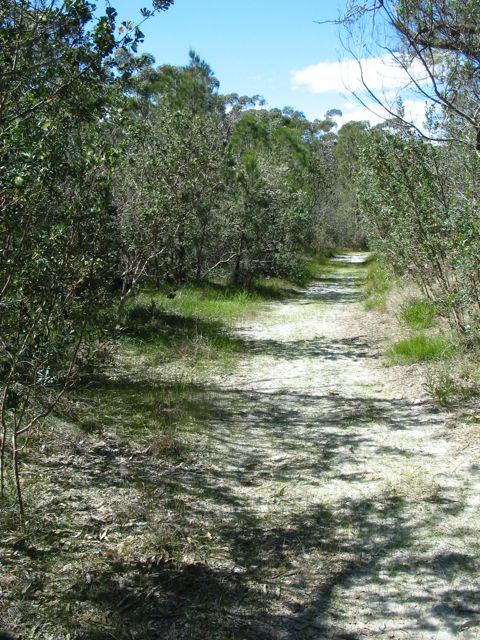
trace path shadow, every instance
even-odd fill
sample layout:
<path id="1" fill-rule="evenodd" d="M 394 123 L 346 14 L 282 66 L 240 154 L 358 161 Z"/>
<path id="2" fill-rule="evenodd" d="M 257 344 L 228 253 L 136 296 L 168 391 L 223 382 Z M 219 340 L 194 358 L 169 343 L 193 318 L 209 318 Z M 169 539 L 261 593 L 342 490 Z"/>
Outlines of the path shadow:
<path id="1" fill-rule="evenodd" d="M 101 393 L 101 403 L 97 409 L 104 428 L 116 430 L 121 438 L 115 442 L 105 442 L 90 452 L 86 459 L 72 451 L 67 465 L 63 456 L 58 460 L 57 467 L 66 471 L 61 475 L 66 482 L 70 472 L 81 472 L 85 482 L 99 485 L 134 483 L 148 477 L 151 472 L 147 456 L 132 455 L 122 438 L 122 432 L 130 439 L 137 438 L 148 429 L 150 433 L 161 432 L 165 427 L 165 412 L 170 412 L 169 397 L 180 405 L 180 418 L 187 424 L 198 423 L 198 429 L 205 431 L 214 446 L 221 445 L 233 462 L 227 468 L 212 473 L 210 480 L 205 480 L 205 487 L 222 479 L 227 482 L 261 483 L 267 478 L 273 481 L 293 481 L 301 474 L 325 473 L 346 462 L 358 460 L 360 447 L 364 456 L 387 453 L 403 458 L 409 455 L 408 448 L 381 446 L 369 436 L 369 427 L 381 424 L 387 441 L 391 432 L 406 432 L 417 427 L 431 407 L 428 403 L 412 403 L 405 399 L 388 399 L 373 396 L 368 398 L 336 394 L 308 393 L 283 390 L 273 392 L 226 388 L 215 384 L 160 384 L 139 380 L 129 382 L 126 390 L 124 380 L 110 380 Z M 428 421 L 431 428 L 442 423 L 441 414 L 428 412 Z M 274 447 L 279 457 L 272 460 L 268 449 Z M 362 481 L 362 476 L 350 476 L 350 481 Z M 109 407 L 109 413 L 102 416 L 102 406 Z M 130 465 L 124 464 L 127 457 L 131 458 Z M 198 466 L 192 465 L 196 474 Z"/>
<path id="2" fill-rule="evenodd" d="M 453 578 L 460 572 L 466 577 L 475 575 L 470 556 L 440 551 L 432 558 L 413 551 L 421 523 L 412 519 L 407 503 L 401 497 L 386 495 L 375 499 L 362 498 L 349 500 L 342 509 L 333 511 L 326 506 L 316 505 L 293 514 L 286 522 L 276 525 L 264 520 L 258 512 L 243 509 L 228 517 L 217 511 L 211 513 L 199 502 L 193 503 L 188 517 L 202 520 L 209 529 L 215 521 L 215 536 L 227 553 L 228 561 L 223 567 L 185 561 L 167 562 L 155 559 L 129 564 L 115 563 L 106 571 L 92 575 L 88 586 L 82 581 L 73 587 L 73 592 L 84 601 L 91 601 L 108 612 L 110 632 L 121 638 L 177 638 L 181 640 L 218 640 L 238 638 L 244 640 L 364 638 L 362 630 L 352 630 L 347 617 L 342 621 L 331 617 L 331 609 L 334 603 L 338 611 L 335 594 L 339 588 L 358 589 L 361 598 L 369 598 L 365 605 L 375 610 L 375 617 L 398 622 L 403 632 L 413 634 L 422 632 L 434 634 L 443 631 L 457 632 L 463 623 L 479 613 L 477 592 L 470 587 L 445 589 L 439 601 L 428 597 L 428 586 L 435 583 L 439 577 Z M 391 573 L 409 579 L 418 575 L 426 589 L 415 593 L 393 593 L 388 584 Z M 288 597 L 289 593 L 311 593 L 306 602 L 297 605 Z M 93 640 L 100 637 L 86 627 L 82 638 Z M 291 613 L 278 614 L 288 601 Z M 425 617 L 418 614 L 419 607 L 433 614 Z M 302 558 L 308 558 L 312 566 L 306 567 Z"/>
<path id="3" fill-rule="evenodd" d="M 153 344 L 159 347 L 165 346 L 170 349 L 175 345 L 194 340 L 200 336 L 215 343 L 219 348 L 240 351 L 245 347 L 243 339 L 234 334 L 221 321 L 202 319 L 192 316 L 187 316 L 165 310 L 158 306 L 152 305 L 137 306 L 132 309 L 125 322 L 124 336 L 130 339 Z"/>
<path id="4" fill-rule="evenodd" d="M 312 284 L 304 293 L 304 298 L 303 303 L 306 304 L 313 302 L 321 302 L 327 304 L 343 304 L 357 302 L 364 299 L 365 295 L 359 288 L 363 280 L 362 275 L 345 275 L 340 272 L 339 275 L 323 277 Z"/>
<path id="5" fill-rule="evenodd" d="M 98 635 L 98 628 L 85 626 L 81 633 L 82 640 L 94 640 L 111 637 L 128 640 L 133 637 L 139 640 L 174 638 L 182 639 L 209 638 L 220 640 L 238 638 L 271 640 L 272 636 L 268 632 L 268 620 L 272 618 L 267 609 L 263 609 L 256 592 L 238 573 L 219 568 L 213 568 L 201 563 L 195 564 L 167 562 L 153 558 L 149 561 L 127 564 L 119 563 L 110 571 L 94 573 L 90 585 L 80 582 L 72 589 L 85 602 L 91 602 L 109 612 L 109 635 Z M 244 603 L 257 602 L 254 611 Z"/>
<path id="6" fill-rule="evenodd" d="M 282 341 L 271 339 L 256 340 L 248 339 L 248 333 L 244 332 L 246 348 L 250 353 L 273 356 L 279 359 L 290 360 L 309 358 L 319 358 L 332 361 L 344 359 L 355 360 L 376 357 L 367 341 L 361 337 L 346 338 L 333 340 L 329 338 L 319 337 L 309 339 Z"/>

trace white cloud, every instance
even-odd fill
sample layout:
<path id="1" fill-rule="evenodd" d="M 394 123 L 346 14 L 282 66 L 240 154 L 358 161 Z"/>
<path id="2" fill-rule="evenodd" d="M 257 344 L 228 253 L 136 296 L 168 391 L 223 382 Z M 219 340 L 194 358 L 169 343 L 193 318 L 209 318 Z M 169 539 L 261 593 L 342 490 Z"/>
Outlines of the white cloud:
<path id="1" fill-rule="evenodd" d="M 345 102 L 341 106 L 342 116 L 336 117 L 334 119 L 339 128 L 349 121 L 369 121 L 372 126 L 390 117 L 388 113 L 377 104 L 372 101 L 366 101 L 365 106 L 350 100 Z M 422 130 L 424 129 L 425 113 L 425 102 L 418 99 L 409 99 L 404 101 L 403 105 L 405 112 L 405 120 L 412 123 L 417 127 Z"/>
<path id="2" fill-rule="evenodd" d="M 425 101 L 419 100 L 405 100 L 403 105 L 405 110 L 405 119 L 410 122 L 414 123 L 419 129 L 423 130 L 425 129 L 426 111 L 426 105 Z"/>
<path id="3" fill-rule="evenodd" d="M 304 87 L 309 91 L 316 94 L 346 91 L 362 92 L 364 88 L 362 77 L 366 85 L 374 92 L 389 91 L 406 87 L 412 82 L 408 74 L 398 63 L 391 54 L 380 57 L 365 58 L 358 60 L 352 59 L 334 62 L 323 62 L 305 67 L 306 68 L 292 72 L 292 85 L 294 89 Z M 421 83 L 424 79 L 424 72 L 421 64 L 417 62 L 410 67 L 409 72 Z"/>

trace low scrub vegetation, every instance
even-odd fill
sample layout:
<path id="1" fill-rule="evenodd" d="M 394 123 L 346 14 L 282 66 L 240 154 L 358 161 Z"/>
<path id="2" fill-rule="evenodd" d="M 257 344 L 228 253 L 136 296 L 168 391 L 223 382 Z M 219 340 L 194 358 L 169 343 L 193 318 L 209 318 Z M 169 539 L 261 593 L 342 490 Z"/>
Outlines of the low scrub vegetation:
<path id="1" fill-rule="evenodd" d="M 452 365 L 441 364 L 427 372 L 426 387 L 432 398 L 441 405 L 446 407 L 454 405 L 462 406 L 464 410 L 468 409 L 471 402 L 477 401 L 480 396 L 480 370 L 477 364 L 467 361 L 468 354 Z M 478 421 L 478 415 L 474 412 L 473 419 Z"/>
<path id="2" fill-rule="evenodd" d="M 230 366 L 242 351 L 242 341 L 231 333 L 232 322 L 240 317 L 254 314 L 262 301 L 261 295 L 212 284 L 181 287 L 173 292 L 146 291 L 140 294 L 128 304 L 121 334 L 121 345 L 129 349 L 130 360 L 141 357 L 157 367 L 170 362 L 183 363 L 184 366 L 201 368 L 214 363 L 218 365 Z"/>

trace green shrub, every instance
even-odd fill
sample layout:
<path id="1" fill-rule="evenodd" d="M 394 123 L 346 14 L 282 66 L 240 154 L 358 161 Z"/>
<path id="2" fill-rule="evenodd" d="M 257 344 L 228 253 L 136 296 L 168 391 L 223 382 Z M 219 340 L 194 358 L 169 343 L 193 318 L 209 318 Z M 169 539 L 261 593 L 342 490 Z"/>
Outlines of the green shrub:
<path id="1" fill-rule="evenodd" d="M 448 406 L 456 399 L 459 393 L 459 388 L 455 380 L 448 370 L 442 369 L 443 370 L 432 372 L 433 371 L 428 372 L 425 385 L 429 393 L 433 400 L 442 406 Z"/>
<path id="2" fill-rule="evenodd" d="M 478 367 L 474 365 L 469 364 L 464 366 L 456 367 L 452 373 L 451 367 L 444 366 L 440 367 L 436 367 L 427 373 L 426 383 L 426 387 L 433 400 L 443 406 L 447 406 L 455 403 L 466 402 L 480 396 L 480 381 Z"/>
<path id="3" fill-rule="evenodd" d="M 402 340 L 392 345 L 387 354 L 393 363 L 410 363 L 437 360 L 450 357 L 454 354 L 455 348 L 453 344 L 443 336 L 428 336 L 424 334 L 418 334 Z"/>

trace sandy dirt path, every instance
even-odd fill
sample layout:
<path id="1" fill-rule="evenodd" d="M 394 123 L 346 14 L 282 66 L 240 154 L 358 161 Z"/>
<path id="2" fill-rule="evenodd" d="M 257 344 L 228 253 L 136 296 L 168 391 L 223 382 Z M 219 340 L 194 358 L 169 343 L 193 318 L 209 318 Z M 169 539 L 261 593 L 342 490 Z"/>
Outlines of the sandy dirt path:
<path id="1" fill-rule="evenodd" d="M 212 433 L 208 446 L 208 460 L 190 480 L 191 487 L 201 484 L 202 492 L 195 491 L 195 505 L 217 548 L 209 561 L 222 592 L 215 605 L 218 616 L 210 638 L 348 639 L 387 638 L 418 640 L 480 639 L 480 613 L 478 564 L 479 468 L 449 437 L 445 414 L 434 407 L 418 386 L 382 362 L 375 336 L 366 337 L 368 317 L 361 306 L 360 272 L 340 261 L 338 270 L 309 288 L 301 298 L 269 305 L 259 317 L 238 327 L 238 334 L 249 343 L 248 354 L 234 372 L 215 381 L 208 390 L 212 409 Z M 170 637 L 191 637 L 177 629 Z M 204 637 L 201 623 L 193 637 Z M 361 256 L 344 256 L 344 260 L 361 260 Z"/>
<path id="2" fill-rule="evenodd" d="M 56 443 L 55 423 L 45 445 L 26 471 L 32 474 L 36 505 L 29 508 L 37 532 L 28 544 L 11 531 L 7 538 L 0 535 L 0 625 L 20 640 L 333 640 L 480 640 L 479 560 L 480 448 L 473 424 L 436 408 L 427 398 L 420 367 L 387 367 L 382 355 L 390 328 L 385 316 L 365 311 L 362 304 L 360 255 L 348 255 L 306 291 L 288 300 L 266 304 L 253 319 L 245 320 L 234 329 L 244 348 L 238 364 L 199 372 L 173 370 L 170 382 L 162 362 L 158 369 L 136 363 L 136 378 L 113 380 L 96 396 L 105 414 L 93 433 L 69 431 Z M 166 401 L 170 389 L 176 414 L 182 410 L 182 431 L 158 435 L 159 454 L 141 439 L 146 415 L 153 423 L 171 407 Z M 114 430 L 119 417 L 141 431 L 135 446 Z"/>

